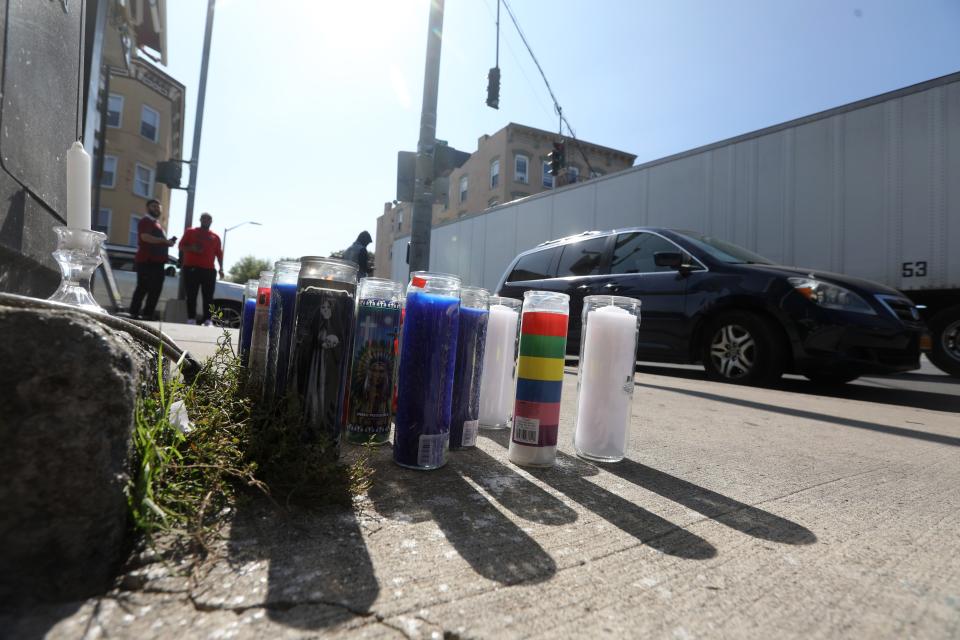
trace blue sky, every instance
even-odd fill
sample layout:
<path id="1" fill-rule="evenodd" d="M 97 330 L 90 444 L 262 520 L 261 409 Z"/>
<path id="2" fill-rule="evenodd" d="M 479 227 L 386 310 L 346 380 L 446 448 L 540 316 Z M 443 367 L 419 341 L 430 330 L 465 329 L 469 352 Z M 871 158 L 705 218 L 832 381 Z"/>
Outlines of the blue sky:
<path id="1" fill-rule="evenodd" d="M 663 0 L 654 3 L 643 0 L 511 0 L 511 5 L 578 138 L 634 153 L 643 162 L 960 70 L 960 0 Z M 429 0 L 368 0 L 361 2 L 322 0 L 219 0 L 215 23 L 195 215 L 210 211 L 217 231 L 248 220 L 260 221 L 229 232 L 226 264 L 250 253 L 263 258 L 326 254 L 349 245 L 363 228 L 375 234 L 375 219 L 395 196 L 396 151 L 417 148 Z M 486 73 L 494 63 L 496 0 L 446 0 L 436 135 L 460 150 L 474 151 L 480 135 L 494 132 L 511 121 L 551 130 L 558 126 L 549 95 L 505 11 L 501 11 L 501 109 L 485 107 Z M 169 72 L 187 85 L 186 149 L 189 156 L 206 7 L 204 0 L 168 0 Z M 171 208 L 172 233 L 181 234 L 186 197 L 175 192 Z"/>

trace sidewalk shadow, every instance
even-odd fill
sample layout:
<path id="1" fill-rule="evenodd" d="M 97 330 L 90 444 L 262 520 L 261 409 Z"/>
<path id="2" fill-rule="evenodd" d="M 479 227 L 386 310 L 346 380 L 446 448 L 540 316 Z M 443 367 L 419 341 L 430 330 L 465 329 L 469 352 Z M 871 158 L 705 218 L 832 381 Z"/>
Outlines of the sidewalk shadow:
<path id="1" fill-rule="evenodd" d="M 845 418 L 822 413 L 747 400 L 719 394 L 640 382 L 635 382 L 636 387 L 641 387 L 696 397 L 753 409 L 783 414 L 815 421 L 829 422 L 834 424 L 882 433 L 954 446 L 960 446 L 960 438 L 941 434 L 921 431 L 907 428 L 891 426 L 850 418 Z"/>
<path id="2" fill-rule="evenodd" d="M 633 503 L 583 478 L 597 473 L 596 467 L 558 450 L 556 467 L 542 469 L 529 467 L 524 469 L 540 481 L 546 484 L 648 546 L 666 554 L 686 559 L 704 560 L 716 556 L 717 549 L 704 539 Z M 508 444 L 509 431 L 483 433 L 486 437 L 506 448 Z"/>
<path id="3" fill-rule="evenodd" d="M 420 522 L 432 519 L 462 558 L 481 576 L 504 585 L 541 582 L 549 579 L 557 572 L 555 561 L 536 541 L 506 517 L 459 475 L 459 459 L 438 470 L 426 472 L 401 469 L 394 466 L 395 471 L 379 473 L 368 494 L 380 514 L 393 519 Z M 555 507 L 548 507 L 545 513 L 559 513 Z"/>
<path id="4" fill-rule="evenodd" d="M 748 535 L 774 542 L 798 545 L 814 544 L 818 539 L 811 531 L 796 523 L 668 474 L 628 459 L 619 462 L 601 465 L 602 469 L 634 484 L 680 504 L 705 516 Z"/>
<path id="5" fill-rule="evenodd" d="M 368 614 L 379 593 L 379 586 L 357 517 L 351 507 L 324 507 L 316 510 L 297 506 L 281 507 L 260 496 L 246 498 L 239 506 L 231 527 L 228 546 L 233 573 L 231 577 L 248 593 L 260 586 L 256 584 L 244 585 L 243 564 L 263 559 L 269 563 L 267 571 L 267 592 L 260 601 L 271 619 L 285 625 L 302 629 L 319 630 Z M 231 597 L 242 596 L 242 592 L 230 592 Z M 215 594 L 219 585 L 212 585 L 211 590 Z"/>

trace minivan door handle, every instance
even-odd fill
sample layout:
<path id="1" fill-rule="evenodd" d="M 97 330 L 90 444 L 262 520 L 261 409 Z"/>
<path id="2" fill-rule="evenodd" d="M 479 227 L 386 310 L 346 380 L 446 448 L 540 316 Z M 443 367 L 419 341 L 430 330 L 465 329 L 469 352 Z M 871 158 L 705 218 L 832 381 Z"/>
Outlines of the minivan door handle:
<path id="1" fill-rule="evenodd" d="M 618 292 L 622 290 L 622 288 L 620 285 L 613 283 L 609 283 L 605 285 L 604 286 L 604 290 L 605 289 L 612 292 Z"/>
<path id="2" fill-rule="evenodd" d="M 583 284 L 576 287 L 576 290 L 581 290 L 583 291 L 588 290 L 592 287 L 589 286 L 591 285 Z"/>

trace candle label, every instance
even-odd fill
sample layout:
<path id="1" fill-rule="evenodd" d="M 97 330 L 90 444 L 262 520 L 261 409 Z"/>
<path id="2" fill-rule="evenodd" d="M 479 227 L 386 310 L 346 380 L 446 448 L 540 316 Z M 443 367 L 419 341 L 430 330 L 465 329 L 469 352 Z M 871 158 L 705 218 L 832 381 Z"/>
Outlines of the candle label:
<path id="1" fill-rule="evenodd" d="M 463 424 L 462 447 L 471 447 L 475 446 L 478 432 L 479 424 L 479 420 L 467 420 Z"/>
<path id="2" fill-rule="evenodd" d="M 547 447 L 557 444 L 568 316 L 564 314 L 530 311 L 522 314 L 514 416 L 514 426 L 511 437 L 514 443 L 530 446 Z"/>
<path id="3" fill-rule="evenodd" d="M 437 467 L 442 465 L 444 461 L 444 453 L 449 437 L 449 433 L 442 433 L 429 435 L 425 434 L 420 435 L 419 442 L 417 460 L 417 466 L 422 467 Z"/>
<path id="4" fill-rule="evenodd" d="M 525 417 L 521 416 L 517 416 L 514 421 L 514 427 L 513 440 L 518 443 L 534 445 L 538 445 L 540 432 L 538 419 Z"/>
<path id="5" fill-rule="evenodd" d="M 362 299 L 359 304 L 357 319 L 357 332 L 353 352 L 349 391 L 347 429 L 350 434 L 356 436 L 388 436 L 390 429 L 397 339 L 400 325 L 400 303 L 381 299 Z"/>

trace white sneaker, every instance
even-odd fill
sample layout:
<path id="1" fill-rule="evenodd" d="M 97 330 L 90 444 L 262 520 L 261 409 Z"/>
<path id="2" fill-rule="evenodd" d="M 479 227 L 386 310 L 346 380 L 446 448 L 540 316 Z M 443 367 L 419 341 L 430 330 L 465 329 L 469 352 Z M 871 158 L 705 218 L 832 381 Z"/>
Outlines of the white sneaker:
<path id="1" fill-rule="evenodd" d="M 196 320 L 191 318 L 186 320 L 186 324 L 191 325 L 195 325 L 197 324 Z"/>

